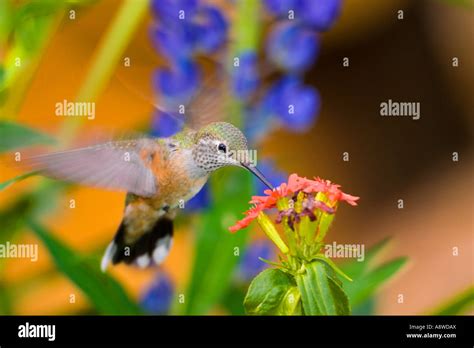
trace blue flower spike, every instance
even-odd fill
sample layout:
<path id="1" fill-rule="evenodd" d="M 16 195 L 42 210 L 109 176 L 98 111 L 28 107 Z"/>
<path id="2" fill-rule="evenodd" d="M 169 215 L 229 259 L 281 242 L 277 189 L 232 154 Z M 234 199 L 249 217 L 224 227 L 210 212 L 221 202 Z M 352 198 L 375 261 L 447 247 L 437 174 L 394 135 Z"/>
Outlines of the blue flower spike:
<path id="1" fill-rule="evenodd" d="M 197 64 L 191 60 L 187 59 L 183 59 L 176 62 L 168 69 L 158 69 L 155 73 L 153 82 L 155 90 L 159 91 L 163 96 L 165 98 L 168 105 L 173 105 L 186 104 L 195 93 L 197 90 L 200 80 L 200 73 Z"/>
<path id="2" fill-rule="evenodd" d="M 237 97 L 242 100 L 246 100 L 251 97 L 257 88 L 259 83 L 258 68 L 258 58 L 256 52 L 248 51 L 241 54 L 238 58 L 238 66 L 232 66 L 232 76 L 233 86 L 234 92 Z"/>
<path id="3" fill-rule="evenodd" d="M 159 4 L 160 10 L 157 11 L 165 14 L 159 17 L 172 18 L 174 20 L 160 20 L 160 24 L 156 25 L 151 32 L 152 41 L 155 47 L 170 60 L 178 58 L 190 57 L 198 53 L 206 54 L 210 54 L 216 51 L 221 45 L 227 41 L 228 27 L 228 22 L 222 12 L 216 6 L 186 6 L 191 9 L 185 10 L 187 7 L 174 6 L 170 9 L 162 10 Z M 177 17 L 176 13 L 182 11 L 183 17 Z"/>
<path id="4" fill-rule="evenodd" d="M 197 50 L 202 53 L 209 54 L 215 52 L 227 40 L 228 28 L 228 23 L 222 12 L 217 7 L 211 6 L 204 6 L 199 11 L 195 20 L 196 24 L 195 28 L 197 31 Z"/>
<path id="5" fill-rule="evenodd" d="M 316 61 L 320 48 L 318 32 L 327 29 L 333 25 L 341 10 L 342 0 L 263 0 L 264 7 L 276 20 L 272 23 L 265 45 L 266 59 L 280 68 L 284 76 L 266 92 L 263 98 L 255 98 L 255 93 L 260 84 L 258 66 L 258 55 L 256 51 L 247 51 L 239 53 L 239 67 L 232 67 L 232 86 L 235 96 L 242 102 L 245 112 L 244 130 L 251 142 L 257 141 L 267 134 L 273 124 L 279 124 L 292 131 L 304 131 L 313 124 L 319 111 L 321 100 L 317 90 L 309 86 L 305 86 L 299 79 Z M 230 25 L 223 10 L 219 7 L 200 0 L 151 0 L 151 7 L 156 20 L 155 26 L 152 30 L 152 39 L 159 52 L 167 58 L 170 67 L 158 69 L 153 76 L 154 88 L 166 105 L 171 105 L 170 110 L 175 111 L 176 106 L 187 104 L 199 87 L 201 75 L 196 59 L 198 55 L 215 53 L 227 40 Z M 164 136 L 173 134 L 181 128 L 172 118 L 159 114 L 153 118 L 155 134 Z M 291 19 L 290 12 L 294 15 Z"/>
<path id="6" fill-rule="evenodd" d="M 315 33 L 299 23 L 295 21 L 284 21 L 277 24 L 269 36 L 266 49 L 267 57 L 271 60 L 278 66 L 283 69 L 292 72 L 300 72 L 306 70 L 315 62 L 319 49 L 319 42 Z"/>
<path id="7" fill-rule="evenodd" d="M 301 16 L 304 23 L 318 31 L 326 31 L 333 25 L 335 21 L 338 17 L 341 11 L 342 5 L 342 0 L 318 0 L 316 5 L 314 0 L 301 0 Z"/>
<path id="8" fill-rule="evenodd" d="M 268 107 L 273 114 L 277 115 L 285 128 L 295 131 L 300 132 L 304 131 L 314 123 L 316 116 L 319 112 L 321 103 L 320 96 L 316 89 L 310 86 L 305 86 L 297 77 L 287 76 L 276 82 L 270 89 L 266 98 L 268 101 Z"/>
<path id="9" fill-rule="evenodd" d="M 152 13 L 160 20 L 168 24 L 176 21 L 191 18 L 195 15 L 199 7 L 200 1 L 198 0 L 152 0 L 151 5 Z"/>
<path id="10" fill-rule="evenodd" d="M 332 26 L 339 15 L 342 7 L 342 0 L 265 0 L 265 7 L 270 14 L 279 18 L 284 18 L 294 20 L 317 31 L 326 31 Z M 293 18 L 290 18 L 290 11 L 293 11 Z"/>
<path id="11" fill-rule="evenodd" d="M 150 286 L 144 293 L 141 297 L 140 302 L 141 307 L 148 313 L 153 314 L 159 315 L 168 314 L 170 309 L 175 290 L 171 278 L 165 273 L 160 273 Z"/>
<path id="12" fill-rule="evenodd" d="M 151 29 L 151 37 L 154 47 L 166 57 L 170 61 L 186 59 L 194 54 L 197 44 L 198 36 L 196 27 L 193 23 L 186 21 L 182 21 L 168 25 L 161 24 Z"/>
<path id="13" fill-rule="evenodd" d="M 284 17 L 282 16 L 288 16 L 288 12 L 291 10 L 295 10 L 297 7 L 299 0 L 265 0 L 264 3 L 266 8 L 272 15 Z"/>

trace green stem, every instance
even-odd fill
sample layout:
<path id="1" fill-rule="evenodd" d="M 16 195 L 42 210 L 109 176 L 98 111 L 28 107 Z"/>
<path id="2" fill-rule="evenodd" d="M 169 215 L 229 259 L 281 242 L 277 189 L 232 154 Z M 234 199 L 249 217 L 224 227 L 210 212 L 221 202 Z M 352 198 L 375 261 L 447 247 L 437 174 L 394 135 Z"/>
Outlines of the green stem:
<path id="1" fill-rule="evenodd" d="M 296 283 L 301 294 L 303 308 L 305 315 L 346 315 L 350 314 L 350 307 L 348 298 L 338 281 L 328 273 L 328 266 L 323 262 L 316 260 L 308 264 L 305 264 L 301 272 L 295 276 Z"/>
<path id="2" fill-rule="evenodd" d="M 86 78 L 76 98 L 77 101 L 94 102 L 105 87 L 113 73 L 133 35 L 140 24 L 148 8 L 149 0 L 125 0 L 122 4 L 102 40 Z M 64 144 L 71 140 L 72 136 L 83 122 L 84 117 L 72 118 L 72 120 L 64 124 L 60 137 Z"/>
<path id="3" fill-rule="evenodd" d="M 316 282 L 312 282 L 312 277 L 307 274 L 307 269 L 304 273 L 296 275 L 295 279 L 300 293 L 303 306 L 304 314 L 307 315 L 321 315 L 325 313 L 324 309 L 320 307 L 317 297 L 317 293 L 313 288 Z"/>
<path id="4" fill-rule="evenodd" d="M 231 58 L 240 56 L 244 52 L 257 50 L 260 37 L 261 24 L 260 17 L 260 0 L 243 0 L 237 2 L 237 14 L 235 22 L 233 24 L 234 37 L 236 38 L 232 48 L 232 56 Z M 242 117 L 244 106 L 242 102 L 233 98 L 229 104 L 230 117 L 229 121 L 238 127 L 242 127 L 244 123 Z"/>
<path id="5" fill-rule="evenodd" d="M 250 51 L 254 50 L 258 47 L 258 43 L 260 39 L 260 10 L 261 0 L 244 0 L 237 2 L 238 6 L 238 13 L 236 21 L 234 25 L 235 33 L 238 39 L 235 43 L 234 53 L 238 55 L 246 51 Z"/>

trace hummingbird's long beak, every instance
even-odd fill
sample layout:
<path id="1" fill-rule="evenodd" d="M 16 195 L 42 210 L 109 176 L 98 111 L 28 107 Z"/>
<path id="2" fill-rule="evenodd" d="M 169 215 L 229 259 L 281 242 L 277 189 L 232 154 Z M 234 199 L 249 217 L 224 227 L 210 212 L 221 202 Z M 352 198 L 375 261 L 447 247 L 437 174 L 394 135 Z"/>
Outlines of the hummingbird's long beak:
<path id="1" fill-rule="evenodd" d="M 272 185 L 257 168 L 258 167 L 253 166 L 253 167 L 249 164 L 242 162 L 241 161 L 241 165 L 252 173 L 268 187 L 272 190 L 275 188 Z"/>

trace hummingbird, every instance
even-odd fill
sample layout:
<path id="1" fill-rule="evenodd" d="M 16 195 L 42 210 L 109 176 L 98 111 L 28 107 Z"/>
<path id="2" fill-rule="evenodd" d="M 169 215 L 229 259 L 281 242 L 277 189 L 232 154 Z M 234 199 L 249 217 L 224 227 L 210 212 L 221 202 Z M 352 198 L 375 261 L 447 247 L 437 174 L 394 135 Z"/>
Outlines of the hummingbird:
<path id="1" fill-rule="evenodd" d="M 173 221 L 179 207 L 198 193 L 207 181 L 211 173 L 225 166 L 234 166 L 248 170 L 270 188 L 274 188 L 258 169 L 247 160 L 248 156 L 237 156 L 248 151 L 247 139 L 237 127 L 228 122 L 212 122 L 196 130 L 188 127 L 173 136 L 165 138 L 155 138 L 147 137 L 129 140 L 112 141 L 97 145 L 66 151 L 37 156 L 30 159 L 28 164 L 41 174 L 53 178 L 98 187 L 126 191 L 125 207 L 122 220 L 114 237 L 106 249 L 101 262 L 101 269 L 105 272 L 109 265 L 121 263 L 137 265 L 141 268 L 161 264 L 167 256 L 172 245 L 173 229 Z"/>

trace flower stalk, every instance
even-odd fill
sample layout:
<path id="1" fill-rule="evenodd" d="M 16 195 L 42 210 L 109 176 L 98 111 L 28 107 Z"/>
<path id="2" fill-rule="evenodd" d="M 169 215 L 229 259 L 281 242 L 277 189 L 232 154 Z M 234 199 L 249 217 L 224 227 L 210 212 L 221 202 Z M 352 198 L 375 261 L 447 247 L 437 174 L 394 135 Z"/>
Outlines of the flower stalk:
<path id="1" fill-rule="evenodd" d="M 301 295 L 302 304 L 306 315 L 345 315 L 350 313 L 349 302 L 347 296 L 342 289 L 340 281 L 333 277 L 329 276 L 327 266 L 322 262 L 315 261 L 304 266 L 304 271 L 295 276 L 296 282 Z"/>

